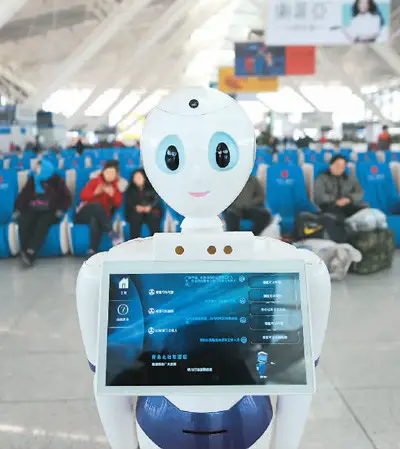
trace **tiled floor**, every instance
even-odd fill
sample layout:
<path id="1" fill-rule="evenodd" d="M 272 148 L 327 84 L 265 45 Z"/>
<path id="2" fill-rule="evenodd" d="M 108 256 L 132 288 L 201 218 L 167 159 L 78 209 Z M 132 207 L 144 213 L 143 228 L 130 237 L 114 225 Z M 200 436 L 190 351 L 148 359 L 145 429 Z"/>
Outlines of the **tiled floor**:
<path id="1" fill-rule="evenodd" d="M 70 258 L 60 260 L 42 260 L 33 270 L 21 271 L 18 261 L 0 261 L 0 449 L 108 449 L 93 403 L 91 377 L 82 351 L 75 310 L 74 283 L 81 261 Z M 319 390 L 315 398 L 301 449 L 400 449 L 400 278 L 400 254 L 391 270 L 371 277 L 349 276 L 345 282 L 334 284 L 331 316 L 327 338 L 318 373 Z"/>

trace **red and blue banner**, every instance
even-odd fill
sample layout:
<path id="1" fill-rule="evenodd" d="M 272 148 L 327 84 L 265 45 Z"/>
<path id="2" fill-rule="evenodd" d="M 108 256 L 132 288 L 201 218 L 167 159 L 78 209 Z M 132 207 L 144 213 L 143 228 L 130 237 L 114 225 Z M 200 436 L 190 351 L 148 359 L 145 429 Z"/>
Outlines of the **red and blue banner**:
<path id="1" fill-rule="evenodd" d="M 315 74 L 316 68 L 316 48 L 312 46 L 268 46 L 263 43 L 248 42 L 244 43 L 235 43 L 235 76 L 240 77 L 271 77 L 297 75 L 298 76 Z"/>

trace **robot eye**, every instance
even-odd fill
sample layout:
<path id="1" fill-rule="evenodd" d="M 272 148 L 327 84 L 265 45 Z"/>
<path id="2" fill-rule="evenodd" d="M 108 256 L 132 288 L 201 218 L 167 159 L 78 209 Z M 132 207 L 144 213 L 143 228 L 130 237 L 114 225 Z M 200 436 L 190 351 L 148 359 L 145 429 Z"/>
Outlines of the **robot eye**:
<path id="1" fill-rule="evenodd" d="M 216 152 L 216 163 L 220 168 L 224 168 L 228 167 L 230 160 L 230 153 L 229 149 L 225 143 L 223 142 L 222 142 L 217 145 Z"/>
<path id="2" fill-rule="evenodd" d="M 182 142 L 177 135 L 169 135 L 162 140 L 158 146 L 156 154 L 156 163 L 159 169 L 168 174 L 174 174 L 180 172 L 184 164 L 184 147 Z"/>
<path id="3" fill-rule="evenodd" d="M 177 149 L 174 145 L 171 145 L 167 148 L 165 156 L 165 163 L 168 169 L 172 171 L 176 171 L 179 167 L 179 153 Z"/>
<path id="4" fill-rule="evenodd" d="M 235 167 L 239 160 L 239 150 L 237 145 L 235 141 L 231 136 L 226 133 L 220 132 L 216 132 L 212 137 L 209 144 L 209 160 L 210 164 L 215 170 L 220 171 L 226 171 L 231 169 Z"/>

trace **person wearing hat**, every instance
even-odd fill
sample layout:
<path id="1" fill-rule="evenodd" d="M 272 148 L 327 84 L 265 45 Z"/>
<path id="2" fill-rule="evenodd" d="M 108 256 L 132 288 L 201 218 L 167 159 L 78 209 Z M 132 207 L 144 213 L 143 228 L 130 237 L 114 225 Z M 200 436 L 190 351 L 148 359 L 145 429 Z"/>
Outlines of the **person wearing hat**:
<path id="1" fill-rule="evenodd" d="M 367 206 L 363 201 L 364 192 L 357 178 L 353 175 L 346 173 L 347 163 L 347 159 L 341 155 L 336 155 L 331 158 L 329 169 L 318 176 L 315 183 L 314 192 L 314 198 L 315 202 L 322 212 L 332 213 L 338 218 L 344 220 Z"/>
<path id="2" fill-rule="evenodd" d="M 14 219 L 18 222 L 19 238 L 21 249 L 21 259 L 25 266 L 30 266 L 34 263 L 52 225 L 59 223 L 72 203 L 72 198 L 63 178 L 57 174 L 55 167 L 50 161 L 43 159 L 36 163 L 34 170 L 32 170 L 26 183 L 16 200 L 15 205 Z"/>

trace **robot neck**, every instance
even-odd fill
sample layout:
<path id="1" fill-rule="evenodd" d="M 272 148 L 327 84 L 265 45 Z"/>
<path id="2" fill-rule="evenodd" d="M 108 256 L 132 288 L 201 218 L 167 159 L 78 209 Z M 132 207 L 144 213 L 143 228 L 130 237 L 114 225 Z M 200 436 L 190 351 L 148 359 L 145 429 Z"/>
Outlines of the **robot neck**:
<path id="1" fill-rule="evenodd" d="M 186 217 L 183 221 L 181 227 L 183 233 L 216 233 L 223 232 L 223 223 L 219 217 L 209 217 L 205 218 L 195 217 Z"/>

